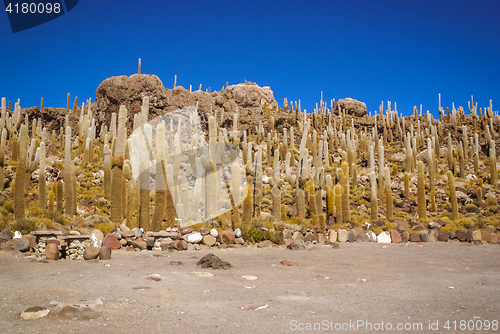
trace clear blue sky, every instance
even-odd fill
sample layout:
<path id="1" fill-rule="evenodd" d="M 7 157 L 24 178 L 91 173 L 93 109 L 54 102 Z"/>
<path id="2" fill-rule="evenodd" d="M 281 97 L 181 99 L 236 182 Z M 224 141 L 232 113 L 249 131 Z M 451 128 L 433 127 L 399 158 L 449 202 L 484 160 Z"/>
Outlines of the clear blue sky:
<path id="1" fill-rule="evenodd" d="M 302 107 L 312 111 L 323 90 L 325 99 L 351 97 L 366 102 L 369 111 L 377 110 L 381 100 L 397 102 L 399 111 L 409 115 L 414 105 L 423 104 L 424 110 L 437 111 L 438 93 L 442 93 L 442 106 L 461 105 L 466 109 L 471 93 L 482 108 L 492 99 L 494 110 L 500 110 L 500 1 L 436 1 L 374 1 L 178 1 L 82 0 L 72 11 L 50 22 L 22 32 L 12 33 L 5 12 L 0 13 L 0 95 L 14 101 L 20 98 L 22 107 L 38 106 L 43 95 L 46 106 L 66 107 L 66 93 L 79 96 L 79 104 L 90 96 L 95 102 L 95 91 L 100 82 L 109 76 L 130 75 L 136 72 L 138 57 L 142 58 L 142 73 L 157 74 L 167 88 L 173 87 L 174 75 L 178 74 L 178 85 L 219 89 L 228 81 L 232 85 L 246 80 L 271 87 L 280 106 L 286 96 L 289 101 L 301 99 Z"/>

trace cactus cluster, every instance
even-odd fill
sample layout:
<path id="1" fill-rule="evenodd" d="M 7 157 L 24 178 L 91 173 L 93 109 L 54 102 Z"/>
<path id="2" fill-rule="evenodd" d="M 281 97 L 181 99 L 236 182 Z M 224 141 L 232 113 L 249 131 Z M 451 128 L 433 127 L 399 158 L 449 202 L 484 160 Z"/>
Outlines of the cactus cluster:
<path id="1" fill-rule="evenodd" d="M 101 214 L 108 214 L 111 222 L 156 231 L 181 224 L 194 224 L 216 219 L 246 231 L 265 221 L 291 221 L 304 225 L 315 225 L 326 234 L 326 225 L 359 226 L 379 221 L 394 222 L 397 218 L 419 223 L 446 218 L 453 224 L 464 218 L 476 218 L 478 214 L 496 224 L 500 224 L 494 216 L 498 207 L 498 160 L 496 156 L 500 119 L 490 104 L 484 111 L 471 101 L 468 116 L 461 107 L 444 110 L 439 103 L 437 120 L 428 111 L 425 115 L 415 107 L 411 116 L 404 116 L 388 103 L 372 116 L 365 115 L 362 121 L 337 106 L 333 100 L 328 104 L 322 100 L 311 114 L 301 109 L 300 103 L 285 100 L 283 108 L 263 103 L 262 112 L 270 121 L 245 131 L 239 131 L 239 113 L 234 113 L 230 127 L 223 128 L 225 109 L 212 110 L 206 117 L 207 134 L 203 134 L 197 107 L 187 108 L 177 115 L 148 121 L 149 99 L 143 98 L 141 112 L 133 116 L 133 134 L 127 135 L 128 110 L 121 105 L 118 115 L 113 113 L 109 123 L 99 125 L 92 113 L 90 101 L 78 108 L 76 97 L 71 111 L 68 93 L 67 113 L 81 112 L 77 125 L 72 127 L 66 117 L 65 126 L 48 134 L 40 119 L 23 119 L 18 100 L 12 111 L 7 108 L 6 100 L 2 99 L 0 126 L 0 189 L 12 198 L 14 220 L 24 220 L 29 206 L 25 199 L 36 188 L 38 207 L 44 212 L 76 220 L 82 214 L 78 208 L 99 203 Z M 272 111 L 276 109 L 287 115 L 290 126 L 278 128 Z M 103 178 L 93 183 L 89 178 L 101 170 Z M 95 186 L 101 196 L 92 196 L 90 189 Z M 477 210 L 466 210 L 465 205 L 476 204 Z M 49 171 L 55 168 L 62 172 L 53 177 Z M 7 174 L 15 171 L 15 178 L 10 182 Z M 37 170 L 38 178 L 31 177 Z"/>

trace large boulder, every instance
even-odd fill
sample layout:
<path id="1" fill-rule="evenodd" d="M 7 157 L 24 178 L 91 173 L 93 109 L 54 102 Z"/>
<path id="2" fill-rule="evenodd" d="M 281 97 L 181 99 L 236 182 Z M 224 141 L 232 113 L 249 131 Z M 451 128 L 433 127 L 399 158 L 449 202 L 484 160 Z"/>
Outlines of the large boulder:
<path id="1" fill-rule="evenodd" d="M 344 99 L 339 99 L 336 104 L 337 106 L 337 110 L 341 108 L 346 110 L 348 114 L 353 115 L 357 117 L 362 117 L 367 114 L 367 108 L 365 103 L 351 98 L 346 98 Z"/>
<path id="2" fill-rule="evenodd" d="M 225 109 L 222 123 L 224 127 L 232 127 L 233 114 L 238 109 L 240 127 L 241 131 L 255 127 L 261 121 L 264 126 L 269 123 L 268 116 L 264 114 L 263 109 L 266 103 L 269 107 L 277 105 L 270 87 L 260 87 L 255 83 L 247 82 L 226 87 L 224 90 L 210 93 L 202 90 L 190 91 L 181 86 L 177 86 L 172 89 L 166 89 L 160 79 L 156 75 L 138 74 L 128 76 L 120 76 L 107 78 L 99 85 L 96 91 L 97 108 L 96 117 L 99 122 L 109 123 L 113 112 L 118 115 L 120 105 L 124 104 L 128 111 L 127 123 L 128 129 L 132 127 L 134 115 L 141 112 L 143 97 L 149 97 L 149 120 L 155 118 L 172 111 L 198 104 L 198 110 L 202 123 L 202 129 L 206 131 L 208 116 L 211 109 Z M 284 112 L 274 113 L 276 127 L 282 125 L 287 127 L 287 119 L 291 115 Z"/>
<path id="3" fill-rule="evenodd" d="M 110 123 L 112 113 L 118 114 L 120 105 L 125 105 L 129 114 L 128 120 L 132 123 L 134 115 L 141 112 L 142 99 L 146 96 L 149 97 L 149 101 L 150 113 L 154 113 L 162 114 L 161 112 L 169 103 L 166 91 L 161 80 L 155 75 L 135 74 L 128 77 L 124 75 L 107 78 L 99 85 L 96 91 L 97 111 L 96 116 L 99 122 Z"/>

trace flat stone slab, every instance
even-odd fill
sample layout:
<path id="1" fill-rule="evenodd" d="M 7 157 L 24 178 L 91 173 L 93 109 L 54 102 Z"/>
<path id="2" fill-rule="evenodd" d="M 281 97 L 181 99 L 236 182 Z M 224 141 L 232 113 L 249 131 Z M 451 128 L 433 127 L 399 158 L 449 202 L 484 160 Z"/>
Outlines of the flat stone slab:
<path id="1" fill-rule="evenodd" d="M 30 234 L 34 236 L 49 236 L 58 235 L 62 235 L 62 231 L 32 231 Z"/>
<path id="2" fill-rule="evenodd" d="M 148 233 L 149 238 L 150 237 L 161 238 L 166 238 L 168 237 L 173 238 L 177 237 L 178 233 L 176 232 L 169 232 L 161 231 L 159 232 L 154 232 Z"/>
<path id="3" fill-rule="evenodd" d="M 50 301 L 50 305 L 54 305 L 61 308 L 66 306 L 85 307 L 96 306 L 103 305 L 102 299 L 98 298 L 97 299 L 85 300 L 86 299 L 80 300 L 76 300 L 72 302 L 65 302 L 54 300 Z"/>
<path id="4" fill-rule="evenodd" d="M 71 240 L 86 239 L 90 239 L 91 236 L 89 235 L 66 235 L 68 236 L 64 236 L 60 239 L 65 240 Z"/>

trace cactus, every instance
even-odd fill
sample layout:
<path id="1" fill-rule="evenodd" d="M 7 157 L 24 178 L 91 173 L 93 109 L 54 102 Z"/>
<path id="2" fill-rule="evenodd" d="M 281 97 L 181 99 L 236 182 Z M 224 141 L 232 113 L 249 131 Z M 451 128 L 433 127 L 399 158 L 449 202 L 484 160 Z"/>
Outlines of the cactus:
<path id="1" fill-rule="evenodd" d="M 48 211 L 51 213 L 53 213 L 55 209 L 54 205 L 55 199 L 55 195 L 53 191 L 50 191 L 49 194 L 49 200 Z"/>
<path id="2" fill-rule="evenodd" d="M 482 187 L 483 183 L 483 179 L 481 178 L 479 178 L 479 186 L 477 188 L 476 195 L 477 201 L 477 205 L 480 206 L 482 204 L 483 200 Z"/>
<path id="3" fill-rule="evenodd" d="M 71 157 L 71 129 L 69 126 L 66 128 L 65 147 L 64 172 L 64 180 L 65 184 L 64 188 L 65 210 L 65 214 L 71 218 L 75 213 L 75 209 L 74 202 L 75 201 L 74 194 L 74 184 L 72 175 L 73 167 L 73 163 Z"/>
<path id="4" fill-rule="evenodd" d="M 426 214 L 426 200 L 425 196 L 424 175 L 424 166 L 422 161 L 418 161 L 418 177 L 417 192 L 418 202 L 417 200 L 418 208 L 418 215 L 420 219 L 421 220 L 425 220 L 427 219 Z"/>
<path id="5" fill-rule="evenodd" d="M 371 187 L 371 199 L 370 197 L 371 214 L 370 219 L 373 221 L 378 220 L 378 213 L 377 192 L 377 186 L 376 177 L 374 172 L 370 172 L 369 177 L 370 177 Z"/>
<path id="6" fill-rule="evenodd" d="M 252 196 L 253 192 L 251 184 L 252 184 L 251 176 L 247 176 L 247 195 L 244 200 L 243 203 L 243 219 L 241 228 L 242 232 L 246 233 L 251 227 L 252 225 L 252 207 L 253 209 L 252 200 Z"/>
<path id="7" fill-rule="evenodd" d="M 123 190 L 124 178 L 122 169 L 125 158 L 126 140 L 126 129 L 125 127 L 127 110 L 122 104 L 119 111 L 118 128 L 117 136 L 115 142 L 115 147 L 110 160 L 111 168 L 110 215 L 110 220 L 115 223 L 121 223 L 123 218 Z"/>
<path id="8" fill-rule="evenodd" d="M 393 219 L 393 201 L 391 183 L 390 175 L 390 171 L 388 167 L 384 167 L 385 175 L 385 181 L 386 201 L 386 217 L 389 221 Z"/>
<path id="9" fill-rule="evenodd" d="M 342 194 L 342 222 L 347 224 L 350 220 L 350 214 L 349 191 L 349 170 L 348 165 L 346 160 L 342 161 L 342 172 L 340 175 L 340 182 L 342 186 L 343 193 Z"/>
<path id="10" fill-rule="evenodd" d="M 453 173 L 449 170 L 447 173 L 448 183 L 450 195 L 450 200 L 452 208 L 452 215 L 451 220 L 455 221 L 458 220 L 458 207 L 456 193 L 454 179 Z"/>
<path id="11" fill-rule="evenodd" d="M 4 189 L 4 168 L 5 150 L 7 134 L 7 130 L 4 128 L 1 133 L 0 146 L 0 191 L 1 193 Z"/>
<path id="12" fill-rule="evenodd" d="M 336 223 L 341 224 L 343 221 L 343 217 L 342 200 L 343 190 L 341 185 L 337 184 L 334 188 L 335 204 L 335 213 L 336 213 L 335 217 Z"/>
<path id="13" fill-rule="evenodd" d="M 497 171 L 496 164 L 497 158 L 496 160 L 495 144 L 494 140 L 490 140 L 489 145 L 490 146 L 489 151 L 490 174 L 490 183 L 493 187 L 495 190 L 497 187 Z"/>
<path id="14" fill-rule="evenodd" d="M 25 205 L 24 201 L 25 193 L 25 188 L 27 165 L 27 147 L 29 138 L 28 135 L 28 128 L 23 124 L 20 129 L 19 150 L 19 157 L 16 172 L 16 177 L 14 187 L 14 216 L 17 221 L 19 221 L 25 218 Z"/>
<path id="15" fill-rule="evenodd" d="M 163 168 L 164 160 L 166 159 L 165 152 L 165 144 L 166 146 L 165 137 L 166 131 L 164 123 L 158 123 L 156 129 L 156 149 L 155 158 L 156 162 L 155 167 L 156 167 L 155 180 L 155 204 L 154 211 L 151 223 L 151 230 L 155 231 L 159 231 L 166 216 L 166 188 L 168 185 L 166 178 L 164 178 Z"/>
<path id="16" fill-rule="evenodd" d="M 56 187 L 56 212 L 57 214 L 61 214 L 63 213 L 64 199 L 64 185 L 61 181 L 57 181 L 57 183 L 55 183 Z"/>
<path id="17" fill-rule="evenodd" d="M 40 146 L 40 154 L 39 173 L 38 177 L 39 177 L 38 183 L 39 191 L 39 204 L 40 208 L 45 209 L 46 209 L 47 205 L 46 182 L 46 178 L 45 171 L 46 162 L 45 143 L 42 142 Z"/>

